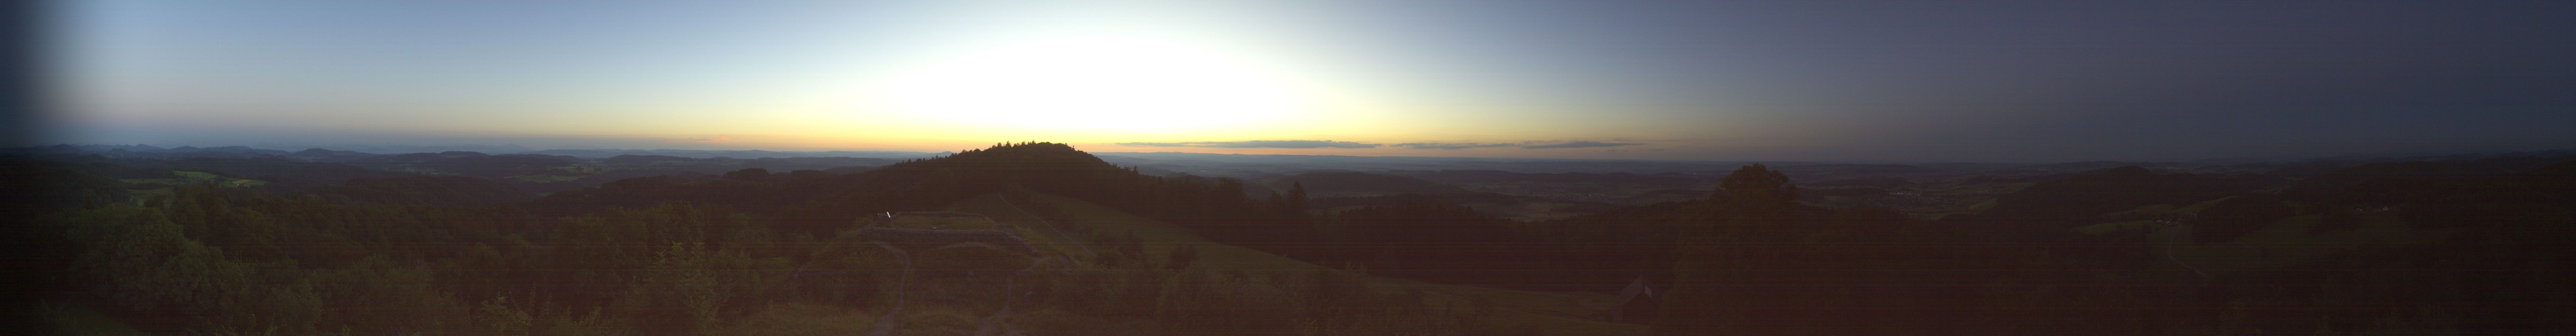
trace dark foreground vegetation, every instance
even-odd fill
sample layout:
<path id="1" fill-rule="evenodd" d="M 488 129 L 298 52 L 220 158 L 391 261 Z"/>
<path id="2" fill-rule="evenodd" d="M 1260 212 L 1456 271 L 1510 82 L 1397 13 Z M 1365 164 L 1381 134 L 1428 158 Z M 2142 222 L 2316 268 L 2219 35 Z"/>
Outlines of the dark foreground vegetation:
<path id="1" fill-rule="evenodd" d="M 1146 176 L 1057 143 L 1020 143 L 902 162 L 858 173 L 750 168 L 719 174 L 671 174 L 626 178 L 520 201 L 519 187 L 467 175 L 406 175 L 284 162 L 236 167 L 336 178 L 326 183 L 258 185 L 111 160 L 31 156 L 12 158 L 10 213 L 25 217 L 13 236 L 28 284 L 16 306 L 55 333 L 444 335 L 933 334 L 1299 335 L 1714 334 L 2576 334 L 2576 196 L 2576 162 L 2562 156 L 2357 164 L 2299 176 L 2170 173 L 2115 167 L 2060 174 L 1999 197 L 1981 212 L 1930 219 L 1881 208 L 1811 206 L 1782 171 L 1755 164 L 1727 174 L 1697 199 L 1622 207 L 1564 219 L 1515 221 L 1441 195 L 1407 194 L 1337 198 L 1329 211 L 1294 181 L 1284 192 L 1252 192 L 1238 179 Z M 903 240 L 869 232 L 920 233 Z M 474 160 L 553 160 L 533 156 Z"/>

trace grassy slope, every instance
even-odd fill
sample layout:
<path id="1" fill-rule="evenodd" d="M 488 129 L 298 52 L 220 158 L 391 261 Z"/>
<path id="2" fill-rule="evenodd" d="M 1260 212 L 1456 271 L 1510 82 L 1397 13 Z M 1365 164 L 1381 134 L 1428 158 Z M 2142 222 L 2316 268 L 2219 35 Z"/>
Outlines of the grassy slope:
<path id="1" fill-rule="evenodd" d="M 2322 216 L 2308 215 L 2285 218 L 2226 243 L 2202 244 L 2182 244 L 2174 253 L 2177 258 L 2217 273 L 2275 269 L 2306 259 L 2325 257 L 2367 248 L 2372 245 L 2403 245 L 2432 243 L 2444 240 L 2452 233 L 2448 230 L 2414 228 L 2392 215 L 2381 213 L 2359 215 L 2360 225 L 2350 229 L 2311 233 L 2311 227 L 2317 225 Z M 2184 227 L 2164 233 L 2189 238 L 2189 227 Z"/>
<path id="2" fill-rule="evenodd" d="M 2323 215 L 2303 215 L 2284 218 L 2227 242 L 2205 243 L 2190 243 L 2193 228 L 2187 225 L 2173 226 L 2150 220 L 2120 221 L 2080 227 L 2076 231 L 2097 235 L 2144 233 L 2151 242 L 2168 245 L 2153 252 L 2212 275 L 2278 269 L 2304 260 L 2326 257 L 2367 248 L 2372 245 L 2397 245 L 2424 244 L 2442 241 L 2452 234 L 2451 230 L 2415 228 L 2389 213 L 2371 212 L 2357 215 L 2358 226 L 2335 230 L 2312 229 L 2321 222 Z M 2180 214 L 2196 213 L 2235 196 L 2231 196 L 2161 211 Z M 2120 211 L 2116 214 L 2154 210 L 2142 206 L 2140 210 Z"/>
<path id="3" fill-rule="evenodd" d="M 1200 255 L 1192 270 L 1237 273 L 1276 284 L 1325 267 L 1255 250 L 1212 242 L 1180 228 L 1075 199 L 1025 192 L 1012 192 L 1006 201 L 1003 194 L 992 194 L 952 204 L 948 210 L 984 214 L 1001 223 L 1011 224 L 1042 253 L 1066 256 L 1090 265 L 1095 257 L 1083 235 L 1056 231 L 1055 227 L 1082 227 L 1101 232 L 1133 232 L 1146 248 L 1149 260 L 1159 265 L 1168 251 L 1181 246 L 1196 246 Z M 1550 335 L 1646 335 L 1651 330 L 1641 325 L 1599 322 L 1565 316 L 1586 316 L 1603 311 L 1615 298 L 1610 295 L 1582 293 L 1547 293 L 1425 283 L 1403 279 L 1367 276 L 1371 286 L 1384 289 L 1413 288 L 1427 293 L 1425 308 L 1458 305 L 1480 298 L 1501 309 L 1487 321 L 1511 330 Z M 872 327 L 879 310 L 791 303 L 771 303 L 756 313 L 721 329 L 720 333 L 783 335 L 835 335 L 860 334 Z M 993 308 L 914 300 L 904 315 L 907 323 L 896 331 L 898 335 L 971 333 L 973 321 Z M 84 334 L 131 334 L 132 330 L 87 310 L 57 307 L 44 315 L 54 330 L 82 330 Z M 1063 316 L 1063 311 L 1022 309 L 1020 321 L 1083 321 L 1100 330 L 1146 330 L 1127 319 L 1101 320 Z M 1070 215 L 1076 222 L 1047 225 L 1015 206 L 1034 203 L 1051 206 Z"/>
<path id="4" fill-rule="evenodd" d="M 174 175 L 181 176 L 182 178 L 200 180 L 208 180 L 221 179 L 222 177 L 208 173 L 203 172 L 183 171 L 173 171 Z"/>
<path id="5" fill-rule="evenodd" d="M 64 304 L 48 300 L 37 302 L 22 302 L 9 308 L 31 310 L 23 313 L 32 313 L 43 330 L 62 335 L 147 335 L 121 322 L 83 306 Z"/>
<path id="6" fill-rule="evenodd" d="M 1027 192 L 1011 192 L 1006 201 L 1001 194 L 987 195 L 952 204 L 948 210 L 983 214 L 1003 223 L 1012 224 L 1038 249 L 1070 256 L 1087 263 L 1092 260 L 1085 249 L 1096 249 L 1079 234 L 1057 231 L 1054 227 L 1082 227 L 1101 232 L 1133 232 L 1143 243 L 1149 259 L 1158 264 L 1168 251 L 1183 246 L 1196 246 L 1200 257 L 1192 269 L 1207 271 L 1231 271 L 1258 278 L 1285 279 L 1325 268 L 1313 264 L 1247 248 L 1212 242 L 1179 227 L 1074 199 Z M 1452 303 L 1435 300 L 1463 301 L 1482 298 L 1505 309 L 1494 318 L 1496 322 L 1550 335 L 1642 335 L 1650 332 L 1645 326 L 1592 321 L 1560 315 L 1585 316 L 1600 312 L 1616 299 L 1610 295 L 1531 292 L 1425 283 L 1411 280 L 1370 276 L 1371 284 L 1383 288 L 1416 288 L 1429 294 L 1432 306 Z M 1025 208 L 1041 202 L 1067 213 L 1076 223 L 1039 224 L 1039 219 L 1014 207 Z"/>

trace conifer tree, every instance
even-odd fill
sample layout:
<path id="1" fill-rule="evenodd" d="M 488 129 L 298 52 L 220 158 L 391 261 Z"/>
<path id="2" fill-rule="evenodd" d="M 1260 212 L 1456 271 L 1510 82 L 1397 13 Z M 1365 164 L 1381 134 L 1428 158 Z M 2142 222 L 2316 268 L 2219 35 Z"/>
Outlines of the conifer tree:
<path id="1" fill-rule="evenodd" d="M 1286 197 L 1289 207 L 1300 212 L 1306 211 L 1308 203 L 1308 194 L 1302 186 L 1302 182 L 1292 182 L 1292 188 Z"/>
<path id="2" fill-rule="evenodd" d="M 1757 164 L 1743 167 L 1721 179 L 1714 196 L 1715 205 L 1702 211 L 1702 218 L 1680 228 L 1674 249 L 1674 284 L 1663 302 L 1662 313 L 1654 324 L 1657 335 L 1701 335 L 1713 333 L 1767 334 L 1796 332 L 1778 328 L 1792 322 L 1777 319 L 1795 303 L 1781 302 L 1801 293 L 1780 292 L 1776 268 L 1796 261 L 1784 259 L 1795 247 L 1782 245 L 1813 220 L 1800 217 L 1794 193 L 1786 175 Z"/>
<path id="3" fill-rule="evenodd" d="M 1714 197 L 1729 206 L 1748 207 L 1767 207 L 1785 205 L 1797 197 L 1786 175 L 1759 164 L 1752 164 L 1741 168 L 1721 179 Z"/>

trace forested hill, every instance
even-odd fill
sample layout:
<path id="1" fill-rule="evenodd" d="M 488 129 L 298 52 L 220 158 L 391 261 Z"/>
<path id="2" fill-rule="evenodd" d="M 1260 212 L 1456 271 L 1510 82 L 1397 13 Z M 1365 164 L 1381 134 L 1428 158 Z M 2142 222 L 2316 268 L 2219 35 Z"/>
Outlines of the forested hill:
<path id="1" fill-rule="evenodd" d="M 1162 179 L 1142 175 L 1129 168 L 1122 168 L 1064 144 L 1036 142 L 1029 143 L 998 144 L 990 148 L 969 150 L 945 157 L 909 160 L 874 170 L 846 176 L 848 181 L 868 194 L 853 194 L 855 198 L 894 201 L 874 195 L 902 194 L 905 203 L 942 204 L 958 199 L 1016 188 L 1069 196 L 1110 197 L 1135 197 L 1131 194 L 1138 185 Z"/>
<path id="2" fill-rule="evenodd" d="M 895 211 L 926 211 L 969 197 L 1011 190 L 1025 190 L 1077 198 L 1180 223 L 1235 221 L 1241 217 L 1280 213 L 1279 202 L 1255 202 L 1244 196 L 1242 182 L 1230 179 L 1170 178 L 1141 175 L 1132 169 L 1119 167 L 1064 144 L 1038 142 L 1002 144 L 943 157 L 909 160 L 861 173 L 835 174 L 811 171 L 773 173 L 763 169 L 746 169 L 718 175 L 692 176 L 657 176 L 623 179 L 594 187 L 557 192 L 531 204 L 531 210 L 546 215 L 565 216 L 606 210 L 610 207 L 647 207 L 671 201 L 723 206 L 795 227 L 818 232 L 845 225 L 865 214 Z"/>
<path id="3" fill-rule="evenodd" d="M 1071 198 L 1176 225 L 1218 242 L 1253 248 L 1315 263 L 1366 267 L 1375 273 L 1435 282 L 1540 290 L 1614 291 L 1640 276 L 1658 273 L 1660 257 L 1633 253 L 1665 245 L 1635 245 L 1588 227 L 1530 226 L 1460 205 L 1441 195 L 1401 194 L 1336 200 L 1348 204 L 1338 211 L 1317 212 L 1304 187 L 1291 182 L 1286 193 L 1248 198 L 1244 182 L 1228 178 L 1168 177 L 1148 176 L 1110 164 L 1065 145 L 1052 143 L 1013 143 L 941 157 L 901 162 L 867 172 L 842 175 L 802 173 L 775 174 L 755 169 L 696 179 L 668 176 L 635 178 L 554 194 L 533 204 L 532 211 L 547 216 L 569 216 L 678 202 L 727 208 L 786 232 L 821 233 L 848 227 L 868 214 L 935 210 L 957 201 L 1000 192 L 1033 192 Z M 1566 271 L 1596 269 L 1613 271 L 1596 273 Z"/>

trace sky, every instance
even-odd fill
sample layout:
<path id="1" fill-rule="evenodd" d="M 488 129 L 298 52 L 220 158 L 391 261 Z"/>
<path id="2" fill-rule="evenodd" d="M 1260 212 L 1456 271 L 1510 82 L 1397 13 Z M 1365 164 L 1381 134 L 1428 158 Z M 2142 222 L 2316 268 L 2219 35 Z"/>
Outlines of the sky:
<path id="1" fill-rule="evenodd" d="M 2576 148 L 2576 58 L 2576 3 L 2540 1 L 1727 1 L 1365 1 L 810 1 L 107 1 L 56 2 L 50 21 L 51 136 L 75 143 L 179 145 L 516 144 L 536 149 L 621 148 L 950 151 L 1016 141 L 1064 142 L 1088 151 L 1705 160 L 1962 161 L 2152 160 L 2384 152 L 2484 152 Z"/>

